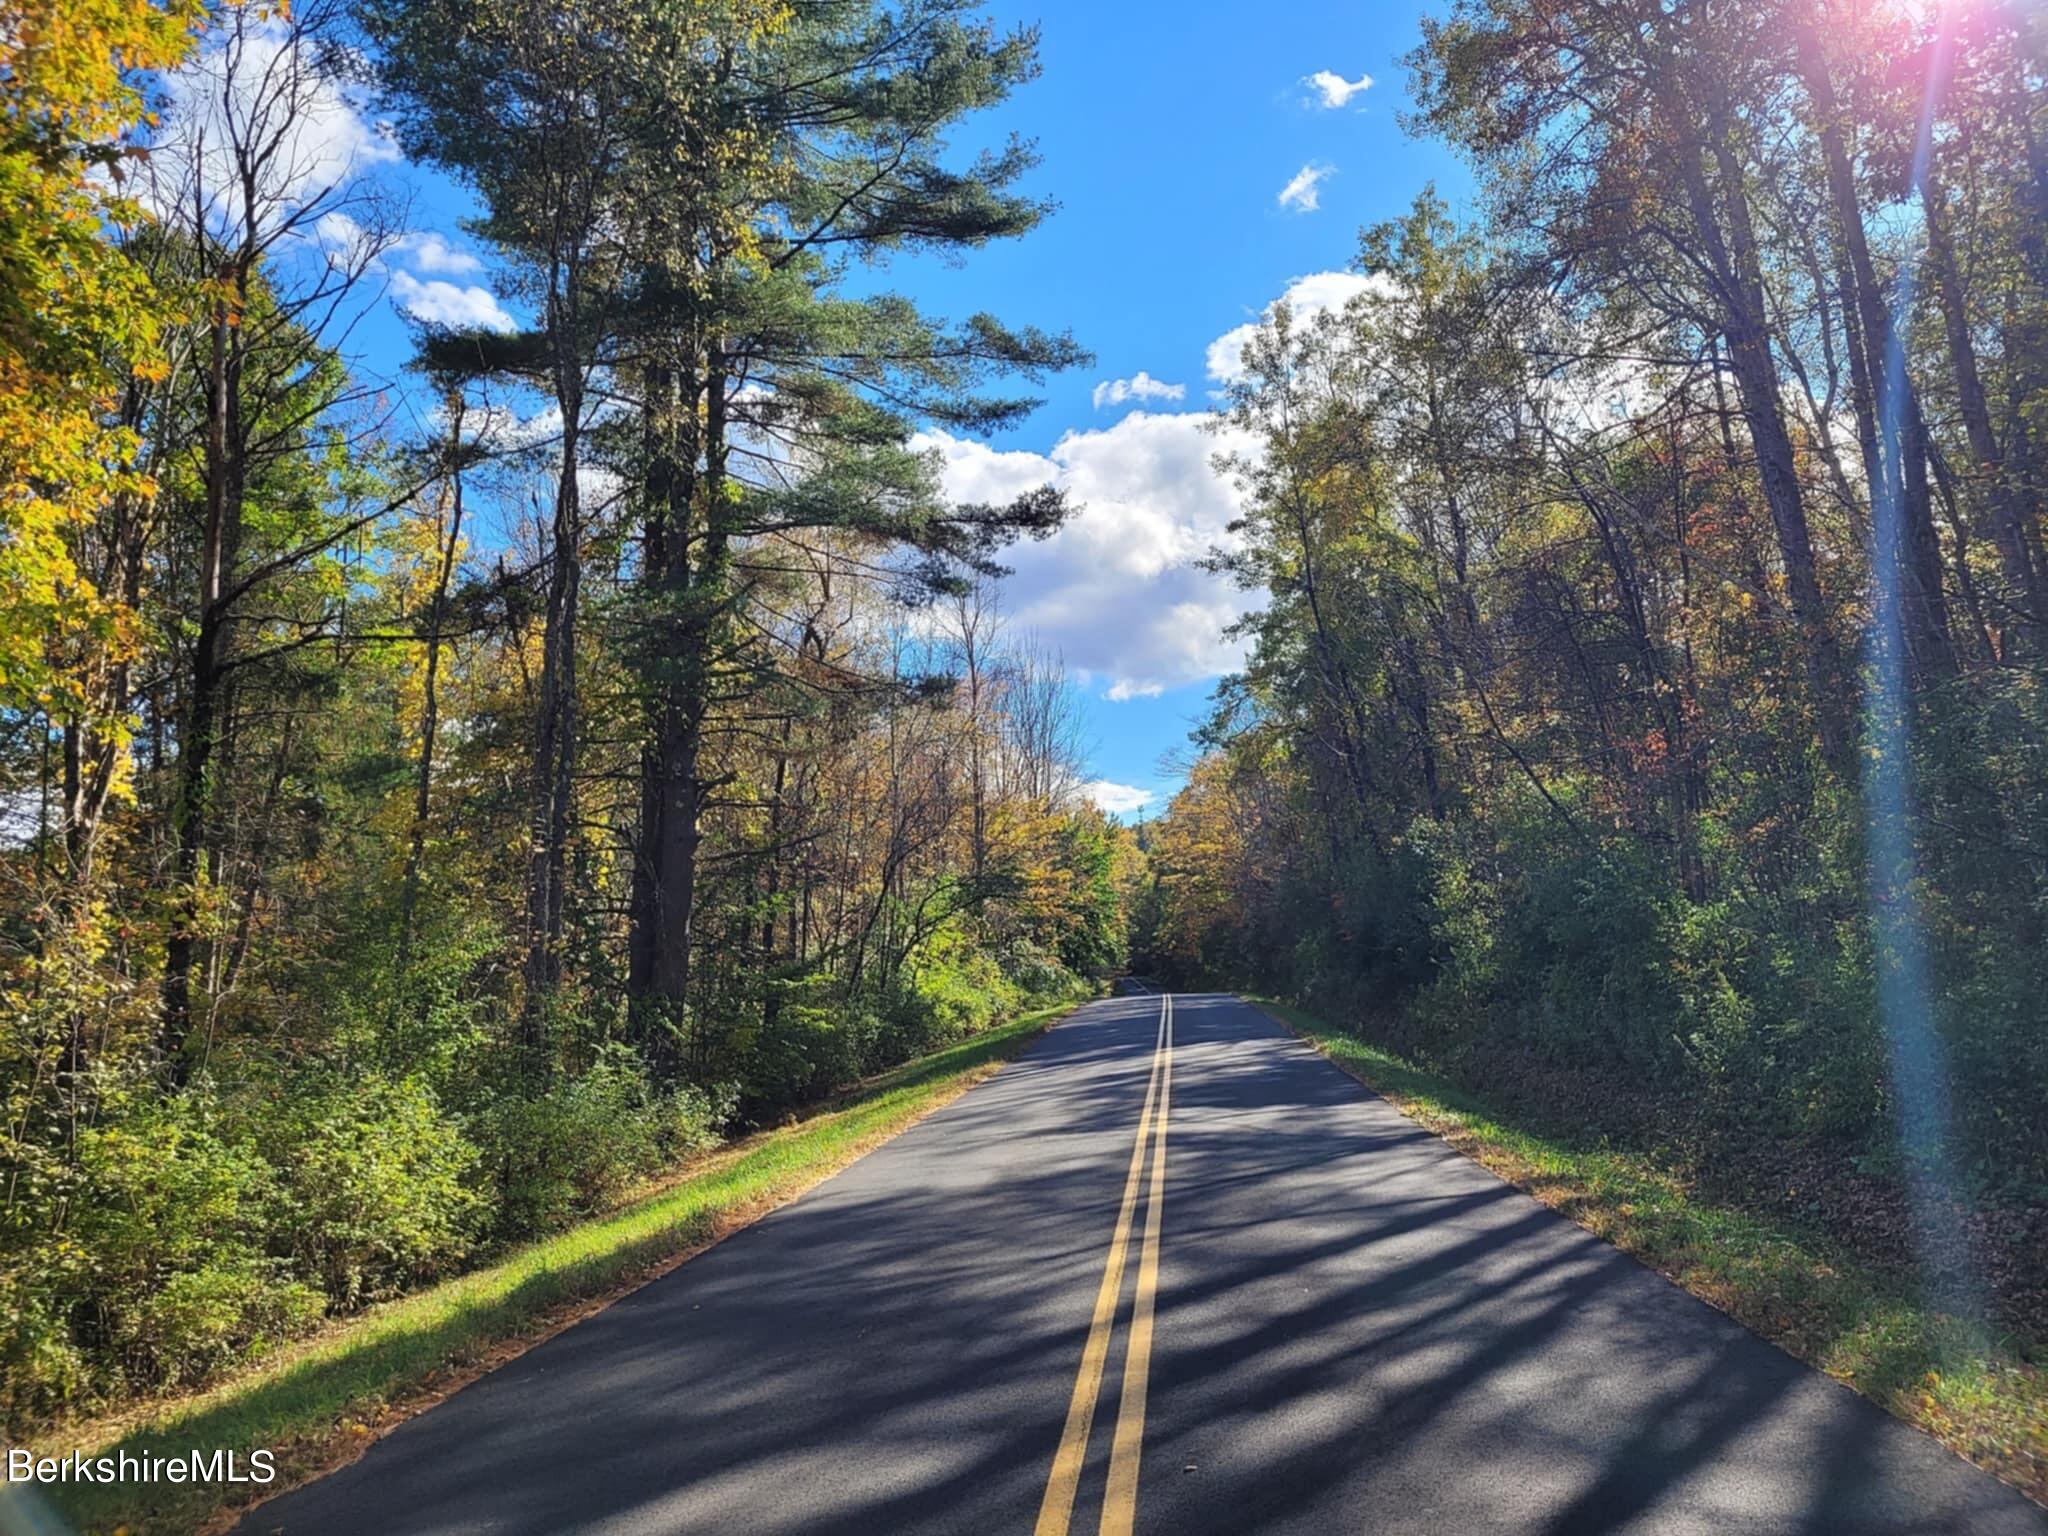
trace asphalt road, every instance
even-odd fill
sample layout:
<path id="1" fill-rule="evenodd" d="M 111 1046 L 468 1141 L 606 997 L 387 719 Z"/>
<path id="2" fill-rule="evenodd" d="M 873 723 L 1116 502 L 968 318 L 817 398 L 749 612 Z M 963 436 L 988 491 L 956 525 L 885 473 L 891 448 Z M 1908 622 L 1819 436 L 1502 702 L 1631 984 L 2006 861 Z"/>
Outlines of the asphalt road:
<path id="1" fill-rule="evenodd" d="M 1598 1532 L 2048 1533 L 2048 1513 L 1463 1159 L 1234 998 L 1175 997 L 1170 1052 L 1160 1050 L 1161 999 L 1126 997 L 1088 1005 L 986 1084 L 757 1225 L 408 1422 L 349 1468 L 255 1510 L 241 1529 L 304 1536 L 422 1533 L 773 1533 L 1342 1532 L 1575 1536 Z"/>

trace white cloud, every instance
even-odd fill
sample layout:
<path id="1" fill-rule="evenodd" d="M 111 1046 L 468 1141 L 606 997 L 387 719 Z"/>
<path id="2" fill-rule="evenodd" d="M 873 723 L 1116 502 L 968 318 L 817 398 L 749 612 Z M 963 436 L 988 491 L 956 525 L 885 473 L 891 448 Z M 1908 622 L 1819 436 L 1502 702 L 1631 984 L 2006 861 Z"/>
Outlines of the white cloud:
<path id="1" fill-rule="evenodd" d="M 1208 412 L 1165 413 L 1136 409 L 1107 427 L 1066 432 L 1046 453 L 998 448 L 936 430 L 919 435 L 914 445 L 938 454 L 945 491 L 959 502 L 1002 503 L 1049 482 L 1062 488 L 1080 509 L 1065 527 L 1044 542 L 1015 545 L 1004 557 L 1015 573 L 1004 585 L 1005 606 L 1013 619 L 1057 649 L 1084 682 L 1116 701 L 1213 679 L 1242 665 L 1243 645 L 1222 632 L 1263 597 L 1196 565 L 1209 552 L 1238 543 L 1228 527 L 1239 511 L 1236 487 L 1213 463 L 1218 454 L 1253 455 L 1258 445 L 1249 435 L 1215 427 L 1218 417 Z M 1283 301 L 1299 322 L 1340 309 L 1363 292 L 1390 293 L 1390 279 L 1325 270 L 1295 278 L 1276 302 L 1209 344 L 1206 361 L 1210 377 L 1225 383 L 1242 376 L 1241 351 L 1259 324 Z M 1097 386 L 1104 401 L 1118 384 L 1130 386 L 1124 398 L 1145 398 L 1137 382 L 1167 389 L 1143 374 Z M 1087 790 L 1105 809 L 1117 810 L 1103 795 L 1133 790 L 1099 781 Z"/>
<path id="2" fill-rule="evenodd" d="M 410 235 L 400 242 L 400 248 L 408 254 L 413 264 L 422 272 L 458 275 L 480 271 L 482 261 L 472 253 L 453 246 L 442 234 L 429 231 Z"/>
<path id="3" fill-rule="evenodd" d="M 1236 511 L 1234 490 L 1209 462 L 1216 452 L 1250 447 L 1233 435 L 1211 433 L 1208 413 L 1159 414 L 1138 410 L 1106 428 L 1066 433 L 1047 454 L 1002 450 L 942 432 L 925 433 L 918 444 L 941 454 L 946 491 L 961 501 L 1001 502 L 1048 481 L 1065 489 L 1082 510 L 1046 542 L 1016 545 L 1005 556 L 1015 573 L 1005 584 L 1005 602 L 1014 620 L 1055 646 L 1083 679 L 1118 701 L 1216 677 L 1240 664 L 1241 648 L 1221 634 L 1247 604 L 1232 584 L 1193 565 L 1214 547 L 1234 542 L 1227 528 Z"/>
<path id="4" fill-rule="evenodd" d="M 480 405 L 471 404 L 465 411 L 465 439 L 496 452 L 513 452 L 557 442 L 561 435 L 563 415 L 558 404 L 551 403 L 541 406 L 532 415 L 522 416 L 511 406 L 501 402 L 487 402 Z M 448 423 L 445 407 L 437 403 L 430 414 L 436 429 L 444 433 Z"/>
<path id="5" fill-rule="evenodd" d="M 1323 271 L 1293 279 L 1278 302 L 1285 302 L 1298 325 L 1326 312 L 1340 310 L 1357 296 L 1370 291 L 1388 293 L 1391 281 L 1380 275 L 1368 276 L 1346 271 Z M 1242 353 L 1262 322 L 1271 316 L 1274 306 L 1269 304 L 1259 317 L 1231 329 L 1210 344 L 1205 358 L 1208 377 L 1221 383 L 1229 383 L 1243 377 Z"/>
<path id="6" fill-rule="evenodd" d="M 1303 167 L 1281 190 L 1276 199 L 1279 206 L 1300 213 L 1312 212 L 1320 206 L 1320 183 L 1334 172 L 1334 167 L 1312 161 Z"/>
<path id="7" fill-rule="evenodd" d="M 407 271 L 393 272 L 390 287 L 395 300 L 408 314 L 425 322 L 463 328 L 482 328 L 506 332 L 516 328 L 516 321 L 506 312 L 489 289 L 476 285 L 460 286 L 437 278 L 423 281 Z"/>
<path id="8" fill-rule="evenodd" d="M 1121 378 L 1098 382 L 1092 392 L 1093 406 L 1100 411 L 1106 404 L 1121 404 L 1128 400 L 1182 400 L 1185 395 L 1185 385 L 1162 382 L 1141 370 L 1131 379 Z"/>
<path id="9" fill-rule="evenodd" d="M 1349 81 L 1339 74 L 1326 69 L 1304 77 L 1302 82 L 1314 93 L 1311 99 L 1314 105 L 1326 110 L 1341 108 L 1353 97 L 1367 91 L 1374 83 L 1371 76 L 1362 72 L 1357 81 Z"/>
<path id="10" fill-rule="evenodd" d="M 367 229 L 348 213 L 334 208 L 319 215 L 313 226 L 312 242 L 332 267 L 350 271 L 377 270 L 383 268 L 380 253 L 388 242 Z"/>
<path id="11" fill-rule="evenodd" d="M 350 252 L 367 238 L 367 233 L 359 223 L 347 213 L 337 210 L 331 210 L 322 214 L 315 223 L 315 237 L 322 246 L 338 252 Z"/>
<path id="12" fill-rule="evenodd" d="M 452 245 L 443 234 L 431 231 L 410 233 L 394 238 L 375 236 L 348 213 L 335 208 L 320 214 L 313 227 L 314 242 L 337 264 L 387 271 L 389 256 L 403 256 L 416 271 L 412 273 L 396 272 L 391 285 L 402 307 L 424 319 L 491 325 L 495 329 L 511 329 L 514 323 L 484 288 L 421 280 L 418 273 L 464 275 L 482 270 L 480 257 Z M 471 317 L 462 321 L 447 319 L 453 313 Z"/>
<path id="13" fill-rule="evenodd" d="M 1153 791 L 1098 778 L 1083 785 L 1082 793 L 1100 809 L 1109 815 L 1121 815 L 1142 809 L 1156 798 Z"/>
<path id="14" fill-rule="evenodd" d="M 285 21 L 272 19 L 218 30 L 162 82 L 164 127 L 152 147 L 143 196 L 162 210 L 192 206 L 192 179 L 197 173 L 210 225 L 240 217 L 244 191 L 235 173 L 230 141 L 239 138 L 263 150 L 254 192 L 266 219 L 333 194 L 375 165 L 398 161 L 402 154 L 388 130 L 359 111 L 359 95 L 327 74 L 314 43 L 293 37 Z"/>

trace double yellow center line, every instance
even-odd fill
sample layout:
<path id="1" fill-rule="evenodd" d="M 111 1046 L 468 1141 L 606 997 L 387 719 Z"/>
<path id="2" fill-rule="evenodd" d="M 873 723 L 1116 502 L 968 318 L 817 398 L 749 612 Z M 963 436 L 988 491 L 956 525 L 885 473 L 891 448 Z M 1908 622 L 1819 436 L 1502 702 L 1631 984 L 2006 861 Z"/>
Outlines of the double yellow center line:
<path id="1" fill-rule="evenodd" d="M 1151 1172 L 1135 1292 L 1128 1329 L 1120 1400 L 1100 1525 L 1102 1536 L 1128 1536 L 1134 1521 L 1152 1339 L 1166 1168 L 1166 1137 L 1171 1086 L 1173 1010 L 1171 994 L 1162 994 L 1160 1016 L 1148 1084 L 1124 1191 L 1060 1443 L 1054 1459 L 1035 1529 L 1036 1536 L 1066 1536 L 1079 1486 L 1121 1292 L 1127 1253 L 1149 1146 Z"/>

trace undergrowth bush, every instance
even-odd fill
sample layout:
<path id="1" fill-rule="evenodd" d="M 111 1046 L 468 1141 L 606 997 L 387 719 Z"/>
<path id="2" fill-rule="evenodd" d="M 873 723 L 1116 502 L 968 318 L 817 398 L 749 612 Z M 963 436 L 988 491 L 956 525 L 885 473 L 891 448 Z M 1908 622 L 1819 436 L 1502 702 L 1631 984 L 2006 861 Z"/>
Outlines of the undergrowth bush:
<path id="1" fill-rule="evenodd" d="M 555 1230 L 578 1217 L 607 1208 L 629 1189 L 678 1159 L 712 1144 L 732 1113 L 737 1092 L 732 1087 L 659 1089 L 638 1055 L 617 1043 L 600 1048 L 589 1068 L 576 1077 L 560 1079 L 539 1093 L 496 1101 L 475 1117 L 472 1127 L 495 1185 L 495 1230 L 500 1239 L 519 1239 Z"/>
<path id="2" fill-rule="evenodd" d="M 277 1174 L 266 1225 L 270 1240 L 341 1309 L 380 1299 L 454 1268 L 473 1246 L 484 1203 L 473 1177 L 479 1154 L 441 1110 L 432 1092 L 414 1078 L 401 1081 L 333 1075 L 313 1078 L 278 1096 L 277 1112 L 261 1116 L 254 1125 L 256 1144 Z"/>

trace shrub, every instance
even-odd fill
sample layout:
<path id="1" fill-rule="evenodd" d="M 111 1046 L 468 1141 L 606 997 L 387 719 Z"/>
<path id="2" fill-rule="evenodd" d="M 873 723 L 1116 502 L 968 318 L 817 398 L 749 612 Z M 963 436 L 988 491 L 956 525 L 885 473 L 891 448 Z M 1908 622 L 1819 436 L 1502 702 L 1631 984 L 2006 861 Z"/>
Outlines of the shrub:
<path id="1" fill-rule="evenodd" d="M 347 1308 L 395 1294 L 409 1285 L 445 1272 L 469 1253 L 481 1215 L 481 1199 L 473 1184 L 478 1152 L 442 1112 L 432 1092 L 416 1079 L 335 1076 L 292 1087 L 255 1125 L 259 1146 L 277 1173 L 266 1224 L 271 1246 L 296 1261 L 302 1273 L 320 1283 L 336 1306 Z"/>
<path id="2" fill-rule="evenodd" d="M 498 1231 L 505 1238 L 526 1237 L 558 1228 L 578 1216 L 607 1208 L 633 1186 L 675 1159 L 715 1144 L 738 1099 L 737 1086 L 681 1087 L 658 1093 L 642 1060 L 628 1047 L 614 1043 L 600 1048 L 590 1068 L 579 1077 L 561 1080 L 540 1094 L 499 1101 L 478 1116 L 473 1127 L 498 1187 Z"/>
<path id="3" fill-rule="evenodd" d="M 741 1097 L 753 1115 L 773 1113 L 824 1094 L 857 1078 L 873 1055 L 873 1044 L 885 1031 L 885 1022 L 855 1005 L 787 1002 L 762 1024 L 747 1055 Z"/>
<path id="4" fill-rule="evenodd" d="M 1071 995 L 1077 984 L 1077 977 L 1059 958 L 1027 939 L 1020 938 L 1007 947 L 1000 961 L 1001 969 L 1012 985 L 1027 998 L 1049 1000 Z"/>
<path id="5" fill-rule="evenodd" d="M 325 1313 L 325 1300 L 317 1288 L 292 1278 L 287 1263 L 237 1251 L 199 1268 L 176 1272 L 120 1316 L 118 1337 L 151 1383 L 188 1386 L 236 1363 L 261 1354 L 276 1343 L 311 1329 Z"/>
<path id="6" fill-rule="evenodd" d="M 222 1135 L 220 1107 L 209 1090 L 196 1089 L 116 1123 L 85 1132 L 80 1142 L 81 1198 L 71 1239 L 86 1258 L 73 1304 L 74 1325 L 113 1359 L 131 1384 L 192 1384 L 237 1359 L 259 1352 L 313 1325 L 323 1311 L 320 1293 L 292 1277 L 289 1268 L 263 1251 L 264 1219 L 275 1197 L 274 1173 L 253 1150 Z"/>
<path id="7" fill-rule="evenodd" d="M 0 1426 L 18 1439 L 25 1429 L 69 1403 L 92 1393 L 95 1364 L 79 1347 L 71 1325 L 70 1302 L 77 1295 L 75 1278 L 80 1256 L 73 1245 L 35 1243 L 0 1264 Z"/>
<path id="8" fill-rule="evenodd" d="M 668 1091 L 658 1106 L 658 1128 L 665 1157 L 676 1160 L 715 1147 L 722 1140 L 724 1129 L 734 1117 L 740 1093 L 737 1083 L 721 1083 L 707 1087 L 685 1084 Z"/>
<path id="9" fill-rule="evenodd" d="M 975 945 L 965 933 L 948 931 L 935 936 L 903 978 L 885 1008 L 882 1033 L 870 1044 L 867 1070 L 878 1070 L 983 1030 L 1021 1004 L 1024 994 L 991 953 Z"/>

